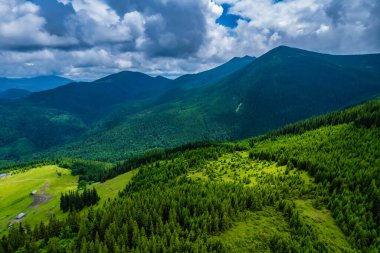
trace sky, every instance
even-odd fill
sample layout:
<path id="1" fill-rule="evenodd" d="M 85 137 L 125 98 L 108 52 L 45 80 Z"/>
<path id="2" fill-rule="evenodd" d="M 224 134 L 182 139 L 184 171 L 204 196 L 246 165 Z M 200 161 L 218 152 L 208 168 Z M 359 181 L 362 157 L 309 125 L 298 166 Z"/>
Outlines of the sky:
<path id="1" fill-rule="evenodd" d="M 259 56 L 280 45 L 285 45 L 315 51 L 334 54 L 359 54 L 380 52 L 380 1 L 376 0 L 239 0 L 0 0 L 0 76 L 15 77 L 28 77 L 42 75 L 59 75 L 78 80 L 91 80 L 124 70 L 138 71 L 153 75 L 163 75 L 169 77 L 174 77 L 187 73 L 199 72 L 219 65 L 236 56 Z"/>

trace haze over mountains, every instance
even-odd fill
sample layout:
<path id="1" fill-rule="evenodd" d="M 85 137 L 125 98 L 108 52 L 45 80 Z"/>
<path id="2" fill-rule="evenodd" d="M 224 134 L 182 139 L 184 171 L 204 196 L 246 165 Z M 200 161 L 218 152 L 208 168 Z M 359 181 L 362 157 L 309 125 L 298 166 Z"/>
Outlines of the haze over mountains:
<path id="1" fill-rule="evenodd" d="M 298 120 L 351 106 L 378 95 L 380 91 L 380 55 L 337 56 L 315 53 L 288 47 L 279 47 L 256 59 L 250 57 L 236 58 L 217 68 L 194 75 L 186 75 L 175 80 L 171 80 L 161 77 L 154 78 L 141 73 L 126 71 L 103 78 L 91 83 L 73 83 L 49 90 L 35 93 L 20 101 L 0 105 L 0 118 L 6 119 L 0 133 L 0 156 L 4 163 L 25 159 L 58 156 L 66 156 L 111 161 L 117 161 L 151 149 L 171 147 L 190 142 L 201 140 L 234 140 L 260 134 Z"/>
<path id="2" fill-rule="evenodd" d="M 65 78 L 57 76 L 38 76 L 40 77 L 26 78 L 3 78 L 5 77 L 0 78 L 0 92 L 5 91 L 9 89 L 21 89 L 26 90 L 31 92 L 35 92 L 45 90 L 52 89 L 59 86 L 72 82 L 72 80 Z"/>

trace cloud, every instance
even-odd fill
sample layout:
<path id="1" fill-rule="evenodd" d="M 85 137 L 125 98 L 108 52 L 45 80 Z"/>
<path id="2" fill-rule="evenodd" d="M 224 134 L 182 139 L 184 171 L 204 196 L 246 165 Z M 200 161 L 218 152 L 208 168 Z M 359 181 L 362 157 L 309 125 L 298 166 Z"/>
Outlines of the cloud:
<path id="1" fill-rule="evenodd" d="M 137 11 L 145 17 L 145 37 L 139 48 L 145 52 L 150 56 L 155 57 L 187 57 L 197 51 L 203 42 L 207 28 L 206 25 L 204 9 L 208 6 L 208 1 L 202 0 L 195 1 L 189 0 L 147 0 L 143 1 L 135 0 L 122 1 L 116 0 L 107 0 L 107 3 L 121 16 L 125 13 Z"/>
<path id="2" fill-rule="evenodd" d="M 44 28 L 48 33 L 53 34 L 57 36 L 62 36 L 66 35 L 67 31 L 67 25 L 66 20 L 72 18 L 76 13 L 71 3 L 65 4 L 57 1 L 35 0 L 28 0 L 32 3 L 39 7 L 38 15 L 44 18 L 45 22 L 44 23 Z"/>
<path id="3" fill-rule="evenodd" d="M 60 37 L 56 35 L 48 33 L 44 28 L 46 22 L 45 18 L 38 15 L 39 8 L 40 7 L 30 2 L 15 0 L 6 1 L 4 0 L 0 0 L 0 48 L 4 49 L 23 50 L 35 50 L 41 48 L 64 48 L 72 45 L 76 43 L 76 39 L 71 37 Z"/>
<path id="4" fill-rule="evenodd" d="M 281 1 L 263 0 L 107 0 L 0 0 L 0 76 L 30 76 L 44 74 L 58 74 L 78 79 L 91 79 L 126 69 L 145 72 L 151 74 L 172 76 L 208 69 L 224 62 L 235 56 L 252 55 L 259 56 L 272 48 L 283 44 L 315 51 L 342 54 L 371 53 L 380 51 L 380 2 L 371 0 L 344 1 L 336 0 L 285 0 Z"/>
<path id="5" fill-rule="evenodd" d="M 370 0 L 347 1 L 331 0 L 286 0 L 279 2 L 274 2 L 271 0 L 241 0 L 234 3 L 230 10 L 231 13 L 250 18 L 252 21 L 247 24 L 243 24 L 238 28 L 237 35 L 240 44 L 247 40 L 257 45 L 256 49 L 251 49 L 259 54 L 275 46 L 282 44 L 313 50 L 341 54 L 378 52 L 380 49 L 380 42 L 379 37 L 373 34 L 379 34 L 379 2 Z M 276 42 L 270 39 L 275 33 L 277 38 Z M 373 41 L 368 39 L 374 37 Z"/>

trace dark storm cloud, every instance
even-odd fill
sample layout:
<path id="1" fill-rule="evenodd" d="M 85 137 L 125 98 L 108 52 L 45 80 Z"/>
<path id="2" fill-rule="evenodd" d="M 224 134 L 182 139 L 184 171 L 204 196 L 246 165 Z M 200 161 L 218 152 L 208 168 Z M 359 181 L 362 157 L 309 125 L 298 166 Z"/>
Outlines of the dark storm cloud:
<path id="1" fill-rule="evenodd" d="M 326 15 L 331 19 L 332 23 L 337 29 L 345 27 L 349 29 L 356 25 L 355 23 L 363 28 L 362 43 L 366 45 L 369 50 L 378 50 L 380 43 L 380 1 L 366 0 L 352 2 L 350 1 L 332 0 L 326 8 Z M 352 31 L 352 36 L 355 36 L 355 31 Z"/>
<path id="2" fill-rule="evenodd" d="M 377 50 L 380 44 L 380 1 L 375 1 L 375 5 L 371 12 L 370 21 L 371 19 L 371 26 L 368 30 L 368 39 L 374 46 Z"/>
<path id="3" fill-rule="evenodd" d="M 76 14 L 76 13 L 71 3 L 66 4 L 66 5 L 55 0 L 28 0 L 31 2 L 39 6 L 39 10 L 38 12 L 40 16 L 44 17 L 45 21 L 44 27 L 48 33 L 59 36 L 67 35 L 67 29 L 68 25 L 67 21 Z"/>
<path id="4" fill-rule="evenodd" d="M 344 21 L 344 12 L 343 8 L 342 1 L 338 1 L 334 0 L 327 6 L 326 11 L 327 16 L 331 18 L 333 24 L 336 25 Z"/>
<path id="5" fill-rule="evenodd" d="M 204 2 L 200 1 L 168 1 L 150 0 L 146 1 L 132 0 L 123 1 L 117 0 L 104 1 L 117 13 L 121 21 L 126 13 L 137 12 L 145 17 L 145 35 L 144 42 L 140 45 L 140 49 L 149 57 L 187 57 L 197 52 L 199 48 L 203 43 L 206 31 L 206 25 L 204 9 Z M 84 48 L 88 48 L 92 46 L 112 47 L 113 50 L 117 49 L 123 51 L 135 51 L 136 47 L 135 42 L 128 39 L 122 39 L 111 38 L 106 33 L 112 33 L 113 28 L 100 25 L 83 11 L 76 12 L 70 2 L 66 4 L 61 3 L 55 0 L 28 0 L 40 7 L 39 8 L 38 14 L 45 19 L 44 28 L 49 34 L 59 36 L 70 36 L 77 39 L 76 45 L 61 45 L 56 49 L 70 50 Z M 38 45 L 23 45 L 13 49 L 18 50 L 33 50 L 38 49 Z"/>
<path id="6" fill-rule="evenodd" d="M 204 40 L 206 31 L 206 23 L 204 9 L 204 5 L 202 1 L 190 1 L 186 0 L 182 1 L 171 0 L 167 1 L 159 0 L 149 0 L 145 1 L 137 0 L 129 0 L 125 1 L 115 0 L 107 0 L 107 3 L 122 17 L 125 13 L 137 11 L 147 17 L 146 26 L 146 36 L 147 40 L 142 47 L 148 56 L 179 57 L 185 57 L 190 55 L 196 53 Z"/>

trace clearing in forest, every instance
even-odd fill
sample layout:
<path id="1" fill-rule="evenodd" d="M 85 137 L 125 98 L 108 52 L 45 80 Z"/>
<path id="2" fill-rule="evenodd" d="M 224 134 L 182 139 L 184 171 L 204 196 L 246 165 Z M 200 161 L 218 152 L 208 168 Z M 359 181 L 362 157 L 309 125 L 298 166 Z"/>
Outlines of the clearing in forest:
<path id="1" fill-rule="evenodd" d="M 42 221 L 47 221 L 52 214 L 61 215 L 59 205 L 60 197 L 60 193 L 77 189 L 78 176 L 72 176 L 70 170 L 61 168 L 57 166 L 49 165 L 28 170 L 15 172 L 8 176 L 0 179 L 0 233 L 3 233 L 7 228 L 10 222 L 16 223 L 20 221 L 14 219 L 19 213 L 25 213 L 25 217 L 20 219 L 32 225 L 34 225 Z M 32 194 L 33 190 L 37 193 Z"/>

